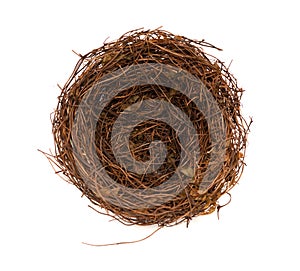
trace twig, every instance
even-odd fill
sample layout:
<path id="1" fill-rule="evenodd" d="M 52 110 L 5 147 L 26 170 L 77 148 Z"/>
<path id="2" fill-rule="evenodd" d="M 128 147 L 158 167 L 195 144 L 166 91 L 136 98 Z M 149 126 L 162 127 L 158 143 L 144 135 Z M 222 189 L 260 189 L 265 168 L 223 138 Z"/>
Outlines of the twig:
<path id="1" fill-rule="evenodd" d="M 114 243 L 102 244 L 92 244 L 84 242 L 81 243 L 87 245 L 91 246 L 100 247 L 109 246 L 118 245 L 131 244 L 141 242 L 151 237 L 152 236 L 161 229 L 164 227 L 160 227 L 154 231 L 150 234 L 143 238 L 137 240 L 131 241 L 118 242 Z"/>

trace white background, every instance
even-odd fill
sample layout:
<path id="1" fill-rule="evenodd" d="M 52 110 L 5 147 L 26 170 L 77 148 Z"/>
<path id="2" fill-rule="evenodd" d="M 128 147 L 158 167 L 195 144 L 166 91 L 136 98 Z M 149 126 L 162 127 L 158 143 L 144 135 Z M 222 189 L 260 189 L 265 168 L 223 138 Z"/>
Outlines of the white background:
<path id="1" fill-rule="evenodd" d="M 188 1 L 89 1 L 29 1 L 2 1 L 0 5 L 1 48 L 0 69 L 1 82 L 0 109 L 1 130 L 0 137 L 1 162 L 0 231 L 0 270 L 6 270 L 274 270 L 300 270 L 299 257 L 299 187 L 299 87 L 300 51 L 299 30 L 300 21 L 297 1 Z M 232 203 L 221 210 L 219 221 L 215 213 L 208 216 L 195 218 L 187 229 L 184 224 L 175 227 L 163 229 L 146 241 L 136 244 L 97 248 L 84 245 L 80 242 L 103 243 L 134 240 L 145 236 L 153 231 L 156 227 L 128 227 L 96 213 L 87 207 L 89 203 L 75 187 L 64 182 L 54 173 L 47 160 L 38 152 L 38 148 L 48 151 L 53 145 L 49 115 L 54 109 L 60 92 L 56 84 L 64 84 L 79 59 L 71 50 L 84 54 L 93 49 L 99 47 L 106 38 L 115 39 L 125 32 L 140 27 L 155 28 L 160 26 L 174 33 L 197 39 L 203 38 L 225 50 L 216 55 L 228 64 L 233 60 L 230 70 L 238 79 L 239 85 L 246 90 L 242 100 L 245 118 L 252 116 L 254 121 L 249 138 L 246 161 L 248 165 L 239 184 L 232 191 Z"/>

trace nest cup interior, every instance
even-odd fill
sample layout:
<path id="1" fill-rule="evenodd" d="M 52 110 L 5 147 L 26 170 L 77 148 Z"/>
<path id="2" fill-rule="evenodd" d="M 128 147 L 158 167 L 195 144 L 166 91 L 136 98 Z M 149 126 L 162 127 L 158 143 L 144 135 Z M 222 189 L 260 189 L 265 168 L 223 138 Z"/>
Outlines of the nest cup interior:
<path id="1" fill-rule="evenodd" d="M 219 49 L 204 41 L 198 41 L 175 35 L 160 29 L 154 30 L 136 30 L 128 32 L 115 41 L 105 43 L 100 48 L 93 50 L 80 58 L 71 76 L 62 89 L 57 108 L 52 116 L 52 123 L 55 146 L 55 153 L 51 159 L 60 169 L 61 173 L 67 181 L 73 184 L 94 204 L 104 209 L 107 213 L 125 224 L 170 226 L 184 221 L 189 222 L 192 217 L 212 213 L 218 208 L 218 199 L 227 192 L 239 181 L 244 165 L 244 155 L 246 148 L 246 138 L 249 126 L 241 115 L 240 104 L 243 90 L 238 87 L 235 79 L 221 61 L 205 52 L 204 48 Z M 90 90 L 106 76 L 124 70 L 131 66 L 141 64 L 157 67 L 157 64 L 176 68 L 176 71 L 183 71 L 200 80 L 213 98 L 221 112 L 225 134 L 225 139 L 221 150 L 217 150 L 211 138 L 211 125 L 195 101 L 177 89 L 156 84 L 133 85 L 135 74 L 128 75 L 121 83 L 131 82 L 130 87 L 125 87 L 106 103 L 97 118 L 96 124 L 84 133 L 78 127 L 87 127 L 86 119 L 78 117 L 77 114 Z M 120 116 L 125 112 L 130 112 L 135 105 L 154 99 L 172 104 L 188 118 L 196 132 L 197 144 L 192 146 L 200 151 L 195 170 L 188 166 L 181 167 L 182 174 L 190 177 L 190 181 L 181 187 L 179 179 L 165 187 L 143 206 L 134 200 L 136 191 L 159 188 L 168 181 L 180 167 L 181 158 L 185 150 L 177 130 L 166 122 L 155 118 L 160 112 L 156 104 L 148 104 L 148 111 L 153 109 L 153 118 L 147 118 L 133 127 L 127 142 L 114 138 L 114 126 Z M 151 148 L 154 142 L 161 142 L 155 150 L 164 149 L 164 154 L 152 171 L 141 170 L 133 166 L 129 169 L 120 163 L 123 158 L 122 150 L 117 156 L 112 145 L 114 139 L 115 148 L 123 148 L 125 143 L 129 144 L 128 149 L 133 160 L 143 164 L 152 159 L 153 155 Z M 125 195 L 123 190 L 111 187 L 95 173 L 91 173 L 91 169 L 97 170 L 99 161 L 110 179 L 120 187 L 126 187 L 129 192 Z M 77 138 L 80 138 L 80 153 L 87 156 L 94 151 L 97 160 L 81 161 L 74 152 Z M 199 189 L 209 166 L 216 171 L 213 181 L 203 190 Z M 214 169 L 212 151 L 217 155 L 223 151 L 221 167 Z M 124 202 L 131 201 L 131 205 L 119 204 L 121 195 L 125 197 Z M 189 130 L 185 130 L 185 136 L 191 136 Z M 174 196 L 168 199 L 171 190 Z M 189 89 L 189 82 L 185 82 L 185 86 Z M 101 94 L 106 95 L 104 87 Z M 170 81 L 170 76 L 163 74 Z M 206 110 L 210 109 L 209 103 Z M 219 129 L 218 125 L 213 129 Z"/>

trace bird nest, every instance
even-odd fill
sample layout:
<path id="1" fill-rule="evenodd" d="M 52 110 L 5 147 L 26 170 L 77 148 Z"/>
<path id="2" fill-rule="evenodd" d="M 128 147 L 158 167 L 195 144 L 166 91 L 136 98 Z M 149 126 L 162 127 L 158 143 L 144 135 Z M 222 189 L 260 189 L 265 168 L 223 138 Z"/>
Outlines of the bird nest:
<path id="1" fill-rule="evenodd" d="M 246 138 L 249 126 L 241 115 L 240 102 L 243 91 L 221 61 L 205 52 L 203 48 L 220 50 L 203 40 L 199 41 L 176 35 L 160 29 L 146 31 L 141 29 L 126 33 L 115 41 L 109 42 L 85 55 L 79 55 L 80 58 L 71 76 L 62 89 L 57 108 L 52 116 L 52 123 L 55 146 L 55 153 L 51 158 L 67 181 L 73 184 L 94 204 L 102 208 L 108 214 L 125 224 L 170 226 L 184 221 L 188 222 L 195 216 L 209 214 L 220 208 L 218 199 L 227 192 L 238 182 L 244 166 L 244 155 L 246 147 Z"/>

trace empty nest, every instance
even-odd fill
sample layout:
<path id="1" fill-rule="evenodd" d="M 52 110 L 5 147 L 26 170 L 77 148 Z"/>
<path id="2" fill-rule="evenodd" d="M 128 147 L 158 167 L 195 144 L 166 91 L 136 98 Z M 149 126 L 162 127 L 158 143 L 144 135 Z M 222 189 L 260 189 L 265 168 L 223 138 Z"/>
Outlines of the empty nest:
<path id="1" fill-rule="evenodd" d="M 171 226 L 184 221 L 188 223 L 195 216 L 209 214 L 220 208 L 218 199 L 237 184 L 243 169 L 247 135 L 249 126 L 241 115 L 240 107 L 243 90 L 238 87 L 235 79 L 221 61 L 204 51 L 205 48 L 220 50 L 211 44 L 172 34 L 161 29 L 149 30 L 138 29 L 125 34 L 115 41 L 104 43 L 101 47 L 83 55 L 79 55 L 80 59 L 69 79 L 61 90 L 58 105 L 52 116 L 52 125 L 55 144 L 55 153 L 49 158 L 59 168 L 58 172 L 69 182 L 73 184 L 94 204 L 100 207 L 104 212 L 125 224 Z M 152 157 L 149 149 L 151 142 L 162 141 L 167 154 L 162 164 L 152 172 L 134 172 L 134 168 L 128 171 L 114 155 L 111 143 L 113 125 L 123 111 L 136 103 L 152 99 L 159 99 L 172 104 L 182 111 L 192 123 L 197 133 L 199 156 L 196 170 L 186 167 L 180 168 L 183 174 L 190 177 L 190 182 L 180 187 L 180 180 L 175 181 L 177 187 L 165 187 L 166 193 L 160 192 L 155 196 L 160 199 L 172 188 L 177 193 L 170 199 L 157 201 L 161 204 L 140 205 L 132 199 L 131 205 L 117 204 L 123 192 L 104 185 L 103 180 L 99 180 L 99 175 L 90 173 L 91 168 L 97 169 L 96 163 L 79 160 L 74 151 L 75 137 L 81 137 L 81 154 L 88 156 L 93 145 L 98 159 L 109 177 L 118 185 L 136 191 L 156 188 L 168 181 L 177 169 L 180 163 L 181 155 L 184 151 L 176 130 L 163 121 L 150 119 L 135 126 L 130 135 L 129 144 L 132 158 L 140 162 L 147 162 Z M 214 148 L 211 138 L 207 120 L 195 103 L 177 89 L 156 84 L 137 85 L 124 88 L 105 105 L 97 118 L 97 124 L 94 131 L 83 133 L 76 128 L 88 121 L 76 115 L 86 95 L 94 86 L 106 76 L 119 71 L 125 71 L 129 66 L 140 65 L 164 65 L 175 68 L 178 74 L 183 71 L 200 80 L 215 100 L 221 113 L 225 131 L 225 142 L 223 146 L 222 164 L 218 169 L 212 182 L 206 185 L 206 189 L 200 189 L 204 176 L 209 164 L 213 158 L 211 154 Z M 134 78 L 128 78 L 124 79 L 134 83 Z M 101 95 L 105 95 L 104 87 Z M 115 144 L 123 144 L 117 140 Z M 187 81 L 185 86 L 190 87 Z"/>

